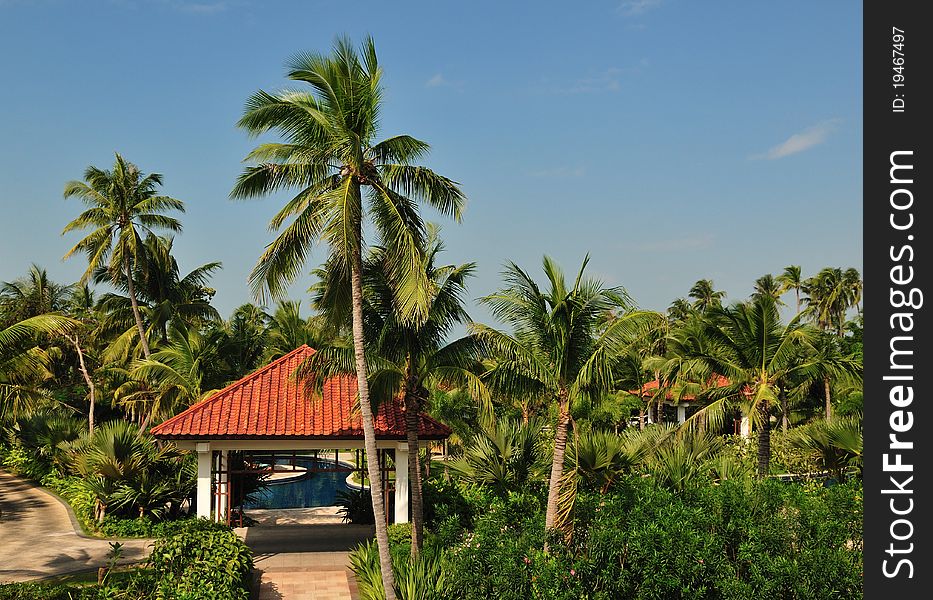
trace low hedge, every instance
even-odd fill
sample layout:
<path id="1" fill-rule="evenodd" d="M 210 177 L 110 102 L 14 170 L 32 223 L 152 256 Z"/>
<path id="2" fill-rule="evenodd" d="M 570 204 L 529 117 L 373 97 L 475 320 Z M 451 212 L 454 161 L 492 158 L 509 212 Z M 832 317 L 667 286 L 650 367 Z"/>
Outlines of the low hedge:
<path id="1" fill-rule="evenodd" d="M 37 582 L 0 585 L 0 600 L 248 600 L 252 560 L 250 550 L 231 529 L 204 522 L 191 521 L 186 531 L 159 539 L 155 543 L 146 568 L 136 570 L 112 583 L 102 586 L 92 584 L 57 585 Z"/>

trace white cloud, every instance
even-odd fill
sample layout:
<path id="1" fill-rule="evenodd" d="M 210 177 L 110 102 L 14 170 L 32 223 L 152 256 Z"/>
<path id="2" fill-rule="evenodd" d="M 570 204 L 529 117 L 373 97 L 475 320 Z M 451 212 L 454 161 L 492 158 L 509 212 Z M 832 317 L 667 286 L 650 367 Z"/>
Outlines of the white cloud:
<path id="1" fill-rule="evenodd" d="M 770 160 L 774 160 L 802 152 L 825 142 L 828 136 L 835 130 L 839 123 L 840 119 L 832 119 L 820 123 L 801 132 L 793 134 L 785 141 L 773 147 L 763 154 L 752 158 L 762 158 Z"/>
<path id="2" fill-rule="evenodd" d="M 663 3 L 663 0 L 624 0 L 619 7 L 619 12 L 625 16 L 638 16 L 657 8 Z"/>
<path id="3" fill-rule="evenodd" d="M 444 86 L 449 84 L 446 80 L 441 73 L 438 73 L 425 82 L 425 87 L 439 87 Z"/>

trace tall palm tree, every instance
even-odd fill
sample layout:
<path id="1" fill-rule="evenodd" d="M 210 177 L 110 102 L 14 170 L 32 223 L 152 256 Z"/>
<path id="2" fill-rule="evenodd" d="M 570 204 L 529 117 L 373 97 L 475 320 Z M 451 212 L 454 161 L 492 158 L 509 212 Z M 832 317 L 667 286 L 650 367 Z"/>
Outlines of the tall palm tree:
<path id="1" fill-rule="evenodd" d="M 569 287 L 561 269 L 550 257 L 544 257 L 543 265 L 549 287 L 543 291 L 525 271 L 511 262 L 504 271 L 505 288 L 482 299 L 494 316 L 512 329 L 512 334 L 479 324 L 472 325 L 473 331 L 497 359 L 484 376 L 491 388 L 507 395 L 547 395 L 558 408 L 545 518 L 545 528 L 552 531 L 557 525 L 558 505 L 572 403 L 595 401 L 613 390 L 616 379 L 615 369 L 621 356 L 651 334 L 652 324 L 664 318 L 659 314 L 631 310 L 629 298 L 622 287 L 607 288 L 600 281 L 584 276 L 589 257 L 584 260 L 575 281 Z M 604 325 L 607 313 L 618 312 L 609 325 Z"/>
<path id="2" fill-rule="evenodd" d="M 801 310 L 801 292 L 804 282 L 800 265 L 791 265 L 786 267 L 782 273 L 776 278 L 781 287 L 782 293 L 793 289 L 795 292 L 795 301 L 796 313 L 799 314 Z"/>
<path id="3" fill-rule="evenodd" d="M 862 282 L 858 271 L 851 268 L 844 271 L 840 268 L 825 267 L 815 276 L 806 280 L 803 288 L 807 295 L 806 299 L 807 307 L 804 312 L 822 331 L 834 333 L 836 337 L 841 339 L 845 334 L 846 312 L 853 307 L 858 307 L 861 299 Z M 824 373 L 823 380 L 825 407 L 825 420 L 832 420 L 831 384 L 829 373 Z M 835 340 L 822 340 L 818 356 L 831 356 L 839 352 Z"/>
<path id="4" fill-rule="evenodd" d="M 177 219 L 163 214 L 170 209 L 184 212 L 184 202 L 158 193 L 158 188 L 162 183 L 162 174 L 143 174 L 136 165 L 129 163 L 117 152 L 112 171 L 90 166 L 85 170 L 84 181 L 70 181 L 65 185 L 64 198 L 77 197 L 89 207 L 63 229 L 63 234 L 76 230 L 92 229 L 90 233 L 73 246 L 66 254 L 67 258 L 80 251 L 88 256 L 88 268 L 79 281 L 85 284 L 99 267 L 105 267 L 113 283 L 125 282 L 144 355 L 149 358 L 150 350 L 138 304 L 132 273 L 140 257 L 143 233 L 150 233 L 156 228 L 178 232 L 183 228 Z"/>
<path id="5" fill-rule="evenodd" d="M 481 356 L 476 339 L 469 336 L 446 342 L 453 329 L 470 321 L 464 307 L 467 280 L 474 272 L 475 264 L 437 265 L 436 259 L 444 247 L 432 226 L 426 251 L 424 269 L 430 286 L 427 316 L 413 320 L 400 318 L 397 298 L 384 272 L 385 252 L 381 247 L 374 249 L 363 266 L 364 292 L 364 317 L 370 358 L 369 383 L 373 404 L 401 399 L 406 421 L 406 435 L 411 459 L 408 464 L 411 487 L 412 531 L 412 555 L 417 557 L 423 542 L 423 503 L 419 432 L 420 414 L 427 408 L 431 388 L 465 388 L 475 399 L 488 404 L 489 398 L 485 386 L 476 374 Z M 355 372 L 351 353 L 343 346 L 330 346 L 313 355 L 299 373 L 317 377 L 318 382 L 332 375 Z M 345 311 L 340 302 L 333 302 L 339 291 L 349 289 L 349 281 L 339 281 L 340 271 L 320 271 L 321 282 L 312 289 L 316 292 L 315 304 L 332 318 L 341 319 Z"/>
<path id="6" fill-rule="evenodd" d="M 713 281 L 709 279 L 700 279 L 691 288 L 689 292 L 689 297 L 694 298 L 694 308 L 701 312 L 705 312 L 710 309 L 720 307 L 725 296 L 725 292 L 715 290 Z"/>
<path id="7" fill-rule="evenodd" d="M 456 182 L 412 163 L 427 152 L 429 145 L 406 134 L 376 141 L 382 99 L 381 72 L 372 38 L 367 38 L 359 54 L 348 39 L 338 39 L 330 56 L 302 52 L 289 62 L 289 79 L 310 85 L 310 91 L 258 92 L 249 99 L 239 125 L 254 136 L 276 130 L 286 142 L 260 144 L 247 158 L 259 164 L 247 167 L 232 190 L 232 197 L 247 198 L 269 194 L 287 187 L 300 190 L 273 218 L 269 226 L 280 233 L 264 252 L 249 278 L 256 294 L 278 296 L 300 271 L 311 248 L 320 239 L 329 245 L 331 258 L 348 273 L 351 282 L 352 326 L 358 386 L 367 456 L 377 456 L 364 350 L 362 269 L 364 213 L 372 218 L 375 236 L 386 249 L 388 276 L 399 299 L 405 317 L 423 316 L 427 311 L 425 274 L 418 271 L 422 266 L 424 227 L 417 209 L 417 200 L 426 202 L 444 214 L 459 220 L 465 199 Z M 394 600 L 394 581 L 386 531 L 382 490 L 374 485 L 372 493 L 382 575 L 387 598 Z M 369 461 L 370 481 L 379 481 L 378 465 Z"/>
<path id="8" fill-rule="evenodd" d="M 813 370 L 813 363 L 801 349 L 811 349 L 815 341 L 817 332 L 796 317 L 786 325 L 782 324 L 774 299 L 768 296 L 758 296 L 750 302 L 712 310 L 705 321 L 702 344 L 696 346 L 686 358 L 691 361 L 691 373 L 709 378 L 717 374 L 727 377 L 729 385 L 707 390 L 700 395 L 711 401 L 690 418 L 707 420 L 717 427 L 721 427 L 726 408 L 741 404 L 753 424 L 759 430 L 758 469 L 760 476 L 767 476 L 770 468 L 770 417 L 773 404 L 778 402 L 789 380 Z"/>

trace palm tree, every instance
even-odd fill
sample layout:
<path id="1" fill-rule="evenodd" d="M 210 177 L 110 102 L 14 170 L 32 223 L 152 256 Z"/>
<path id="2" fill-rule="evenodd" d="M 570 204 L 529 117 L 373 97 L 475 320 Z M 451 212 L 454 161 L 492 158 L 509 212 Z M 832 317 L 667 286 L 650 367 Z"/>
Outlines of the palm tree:
<path id="1" fill-rule="evenodd" d="M 780 298 L 783 292 L 779 283 L 771 274 L 767 274 L 758 278 L 755 282 L 753 296 L 768 296 L 772 298 L 779 307 L 784 304 Z"/>
<path id="2" fill-rule="evenodd" d="M 528 422 L 505 418 L 482 424 L 479 430 L 465 441 L 462 454 L 448 465 L 463 481 L 488 487 L 502 495 L 528 489 L 529 484 L 543 476 L 547 471 L 547 452 L 542 439 L 543 423 L 533 419 Z"/>
<path id="3" fill-rule="evenodd" d="M 12 323 L 43 314 L 64 311 L 68 306 L 68 302 L 73 286 L 62 285 L 50 280 L 45 269 L 33 264 L 26 276 L 15 281 L 0 283 L 0 326 Z"/>
<path id="4" fill-rule="evenodd" d="M 207 390 L 204 385 L 205 373 L 215 358 L 215 345 L 195 328 L 185 328 L 182 324 L 169 329 L 169 343 L 146 359 L 135 361 L 129 373 L 130 380 L 118 387 L 114 394 L 115 401 L 123 404 L 143 406 L 143 410 L 135 411 L 144 416 L 140 426 L 142 433 L 153 417 L 162 416 L 168 417 L 211 394 L 214 390 Z"/>
<path id="5" fill-rule="evenodd" d="M 815 276 L 804 281 L 803 290 L 807 293 L 805 314 L 823 330 L 835 332 L 840 338 L 844 333 L 846 312 L 851 308 L 856 306 L 861 300 L 861 279 L 856 269 L 849 269 L 844 272 L 841 268 L 832 268 L 828 267 L 823 269 Z"/>
<path id="6" fill-rule="evenodd" d="M 218 334 L 217 351 L 227 380 L 236 380 L 251 372 L 261 365 L 265 350 L 267 335 L 267 325 L 269 317 L 260 307 L 250 303 L 246 303 L 236 308 L 228 320 L 214 325 L 210 332 Z"/>
<path id="7" fill-rule="evenodd" d="M 269 226 L 280 233 L 263 253 L 249 278 L 256 294 L 280 296 L 288 282 L 298 275 L 313 244 L 320 239 L 330 245 L 331 258 L 350 276 L 353 342 L 365 444 L 368 457 L 377 457 L 364 349 L 362 268 L 364 208 L 372 218 L 374 234 L 386 249 L 387 271 L 405 317 L 424 316 L 427 310 L 425 273 L 417 271 L 422 267 L 424 227 L 417 210 L 417 200 L 426 202 L 444 214 L 459 220 L 465 199 L 456 182 L 412 163 L 427 152 L 429 145 L 405 134 L 378 141 L 376 137 L 382 100 L 381 72 L 372 38 L 367 38 L 359 54 L 347 39 L 338 39 L 330 56 L 313 53 L 299 54 L 289 62 L 289 79 L 310 85 L 312 91 L 258 92 L 249 99 L 239 125 L 254 135 L 276 130 L 287 142 L 260 144 L 247 158 L 258 163 L 246 168 L 232 191 L 233 198 L 248 198 L 269 194 L 284 188 L 296 188 L 300 191 L 273 218 Z M 374 485 L 372 496 L 383 581 L 388 600 L 394 600 L 394 585 L 381 489 Z M 372 460 L 368 466 L 371 481 L 379 481 L 378 466 Z"/>
<path id="8" fill-rule="evenodd" d="M 305 344 L 313 348 L 321 348 L 331 344 L 339 335 L 337 329 L 325 322 L 321 315 L 305 318 L 300 316 L 300 302 L 288 300 L 279 302 L 274 313 L 270 316 L 266 333 L 266 360 L 274 360 Z"/>
<path id="9" fill-rule="evenodd" d="M 210 303 L 215 291 L 207 285 L 212 274 L 221 268 L 221 262 L 211 262 L 200 266 L 183 276 L 172 252 L 174 239 L 149 234 L 146 238 L 132 274 L 133 285 L 143 312 L 147 314 L 151 330 L 158 333 L 162 343 L 168 343 L 168 329 L 171 324 L 197 325 L 218 320 L 220 316 Z M 108 328 L 121 329 L 128 320 L 132 322 L 132 299 L 118 294 L 105 294 L 101 300 L 102 307 L 108 315 Z M 94 275 L 95 283 L 101 283 L 110 278 L 105 268 L 99 268 Z M 121 280 L 114 285 L 119 291 L 128 292 L 127 281 Z"/>
<path id="10" fill-rule="evenodd" d="M 21 321 L 0 330 L 0 418 L 7 416 L 17 417 L 32 402 L 48 395 L 45 391 L 37 387 L 35 383 L 50 376 L 48 368 L 50 359 L 46 352 L 36 344 L 37 336 L 46 335 L 64 335 L 69 333 L 80 324 L 71 318 L 55 314 L 37 315 Z"/>
<path id="11" fill-rule="evenodd" d="M 770 471 L 770 413 L 772 405 L 778 401 L 788 381 L 812 371 L 814 365 L 803 350 L 812 349 L 817 332 L 796 317 L 786 325 L 782 324 L 774 299 L 768 296 L 758 296 L 750 302 L 712 310 L 705 321 L 700 343 L 687 353 L 691 375 L 708 379 L 715 375 L 721 375 L 729 379 L 729 385 L 706 390 L 699 396 L 711 401 L 689 419 L 710 421 L 715 427 L 721 427 L 726 410 L 729 406 L 742 405 L 753 425 L 759 429 L 758 472 L 764 478 Z"/>
<path id="12" fill-rule="evenodd" d="M 549 287 L 543 291 L 529 275 L 514 263 L 509 264 L 504 273 L 507 287 L 482 299 L 496 318 L 512 328 L 512 334 L 475 323 L 471 329 L 495 357 L 495 362 L 484 375 L 491 388 L 507 395 L 546 395 L 557 404 L 558 410 L 544 527 L 549 531 L 557 526 L 558 504 L 572 404 L 595 401 L 613 390 L 616 379 L 614 370 L 619 358 L 650 335 L 652 323 L 664 318 L 657 314 L 630 310 L 630 300 L 622 287 L 606 288 L 600 281 L 583 276 L 589 257 L 584 260 L 574 283 L 569 287 L 561 269 L 550 257 L 544 257 L 543 265 Z M 619 311 L 609 325 L 604 325 L 607 314 Z"/>
<path id="13" fill-rule="evenodd" d="M 702 313 L 710 309 L 721 306 L 722 300 L 725 296 L 725 292 L 715 290 L 713 281 L 708 279 L 701 279 L 696 282 L 689 291 L 688 296 L 695 299 L 694 308 Z"/>
<path id="14" fill-rule="evenodd" d="M 790 265 L 785 268 L 782 274 L 777 277 L 777 282 L 780 284 L 782 293 L 793 289 L 795 292 L 795 301 L 796 313 L 799 314 L 801 310 L 801 298 L 800 294 L 804 284 L 800 265 Z"/>
<path id="15" fill-rule="evenodd" d="M 364 293 L 364 318 L 370 354 L 369 383 L 372 402 L 376 404 L 400 399 L 406 417 L 406 433 L 411 459 L 408 464 L 411 487 L 412 533 L 412 555 L 417 557 L 423 542 L 423 502 L 419 431 L 420 416 L 429 403 L 431 388 L 465 388 L 475 399 L 488 404 L 489 398 L 485 386 L 476 374 L 480 359 L 479 347 L 475 338 L 468 336 L 447 342 L 453 328 L 470 321 L 463 304 L 467 281 L 476 268 L 473 263 L 458 265 L 436 265 L 436 259 L 444 247 L 437 235 L 437 228 L 431 227 L 423 268 L 430 286 L 426 318 L 413 320 L 400 318 L 397 299 L 383 269 L 387 257 L 383 248 L 375 248 L 363 265 Z M 341 373 L 354 373 L 353 357 L 345 346 L 330 346 L 313 355 L 299 373 L 308 376 L 318 375 L 317 380 Z M 322 281 L 312 289 L 316 292 L 315 305 L 339 322 L 345 312 L 340 302 L 333 304 L 334 298 L 349 287 L 349 281 L 340 281 L 340 271 L 335 269 L 318 271 Z"/>
<path id="16" fill-rule="evenodd" d="M 169 210 L 185 211 L 183 201 L 156 193 L 162 182 L 162 175 L 155 173 L 144 175 L 136 165 L 128 162 L 117 152 L 113 170 L 104 170 L 90 165 L 84 172 L 84 181 L 67 182 L 64 191 L 65 198 L 77 197 L 89 207 L 63 229 L 63 234 L 76 230 L 93 230 L 66 253 L 65 259 L 80 251 L 87 254 L 88 266 L 79 283 L 85 284 L 98 268 L 105 267 L 113 283 L 125 281 L 144 355 L 149 358 L 150 350 L 138 304 L 132 273 L 140 258 L 143 233 L 151 233 L 154 227 L 178 232 L 183 228 L 178 220 L 162 213 Z"/>

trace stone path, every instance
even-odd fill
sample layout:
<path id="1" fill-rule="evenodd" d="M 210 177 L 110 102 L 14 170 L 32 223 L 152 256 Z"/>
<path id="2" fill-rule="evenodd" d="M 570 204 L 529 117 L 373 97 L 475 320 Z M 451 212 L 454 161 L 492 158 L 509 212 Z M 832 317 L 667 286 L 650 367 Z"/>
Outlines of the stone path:
<path id="1" fill-rule="evenodd" d="M 43 489 L 25 480 L 0 471 L 0 573 L 0 582 L 23 581 L 94 569 L 108 564 L 107 554 L 111 551 L 109 540 L 84 537 L 69 510 L 59 499 Z M 123 564 L 146 560 L 152 540 L 144 539 L 123 540 Z"/>
<path id="2" fill-rule="evenodd" d="M 284 525 L 244 528 L 235 530 L 254 551 L 255 570 L 259 578 L 260 600 L 358 600 L 359 595 L 355 579 L 348 567 L 348 552 L 361 542 L 374 537 L 374 528 L 370 526 L 340 525 Z"/>
<path id="3" fill-rule="evenodd" d="M 283 553 L 255 556 L 255 568 L 260 575 L 259 600 L 355 600 L 359 597 L 356 583 L 351 571 L 347 567 L 348 561 L 346 552 L 315 552 L 311 553 Z"/>

